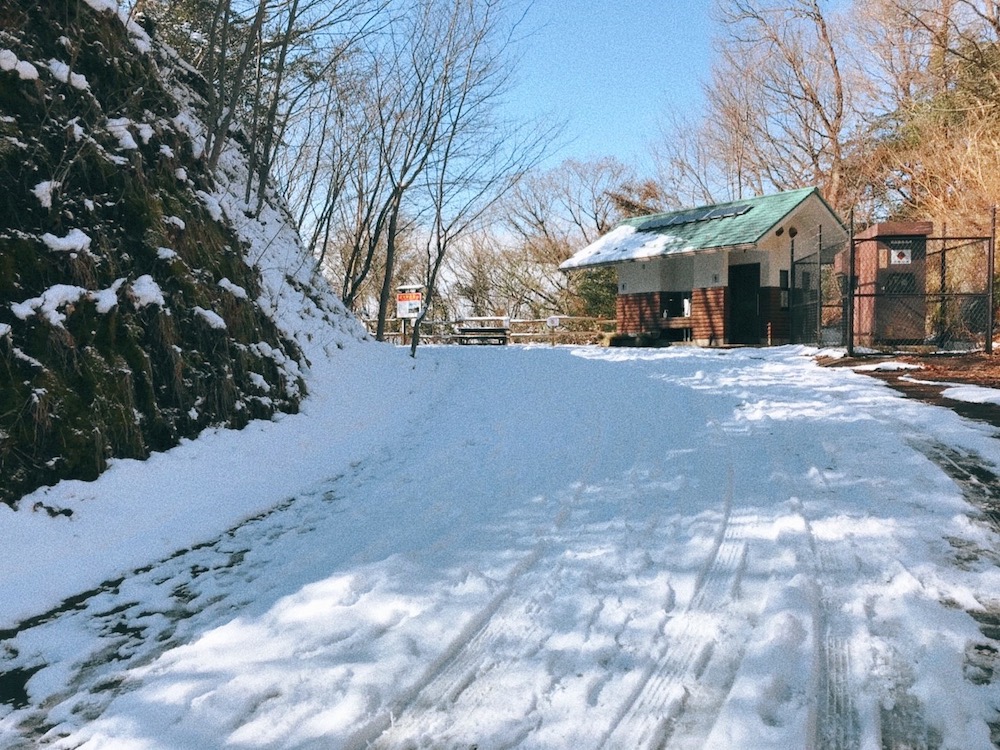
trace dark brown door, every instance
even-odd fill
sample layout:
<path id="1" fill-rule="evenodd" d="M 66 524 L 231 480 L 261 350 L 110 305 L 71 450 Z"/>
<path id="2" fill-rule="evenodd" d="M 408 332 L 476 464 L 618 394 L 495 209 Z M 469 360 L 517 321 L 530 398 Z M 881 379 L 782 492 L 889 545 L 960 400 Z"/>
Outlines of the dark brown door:
<path id="1" fill-rule="evenodd" d="M 743 344 L 760 344 L 759 298 L 760 286 L 760 264 L 743 264 L 729 267 L 728 285 L 729 291 L 729 310 L 728 329 L 726 339 L 728 343 Z"/>

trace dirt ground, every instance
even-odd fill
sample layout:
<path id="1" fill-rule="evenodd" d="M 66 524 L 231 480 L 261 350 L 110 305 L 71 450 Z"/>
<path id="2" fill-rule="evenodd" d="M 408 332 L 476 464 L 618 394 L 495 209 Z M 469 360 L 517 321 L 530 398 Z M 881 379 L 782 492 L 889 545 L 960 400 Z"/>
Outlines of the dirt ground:
<path id="1" fill-rule="evenodd" d="M 921 366 L 919 370 L 904 370 L 870 371 L 863 373 L 881 380 L 907 396 L 950 408 L 963 416 L 992 424 L 1000 430 L 1000 405 L 971 403 L 945 398 L 941 395 L 950 383 L 972 384 L 990 388 L 1000 389 L 1000 354 L 973 353 L 956 355 L 936 354 L 897 354 L 890 357 L 876 356 L 820 360 L 823 365 L 855 367 L 874 364 L 880 361 L 904 362 Z"/>

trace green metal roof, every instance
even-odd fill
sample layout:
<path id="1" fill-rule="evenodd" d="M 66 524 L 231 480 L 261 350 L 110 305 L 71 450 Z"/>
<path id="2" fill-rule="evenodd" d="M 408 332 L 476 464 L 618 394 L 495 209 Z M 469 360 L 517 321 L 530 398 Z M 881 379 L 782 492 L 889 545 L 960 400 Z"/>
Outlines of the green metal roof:
<path id="1" fill-rule="evenodd" d="M 813 194 L 822 199 L 816 187 L 812 187 L 765 196 L 624 220 L 610 232 L 575 254 L 560 266 L 563 271 L 607 264 L 717 248 L 754 245 Z"/>

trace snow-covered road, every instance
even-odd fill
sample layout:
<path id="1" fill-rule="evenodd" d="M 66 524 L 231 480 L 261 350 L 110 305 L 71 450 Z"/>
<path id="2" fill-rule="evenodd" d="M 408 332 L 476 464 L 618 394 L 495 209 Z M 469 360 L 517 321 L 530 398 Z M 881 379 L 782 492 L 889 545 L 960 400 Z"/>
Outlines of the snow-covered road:
<path id="1" fill-rule="evenodd" d="M 925 748 L 986 749 L 1000 741 L 1000 538 L 975 505 L 997 491 L 1000 444 L 988 428 L 909 400 L 857 372 L 817 367 L 806 350 L 615 350 L 556 347 L 424 347 L 414 362 L 394 348 L 357 344 L 343 354 L 348 367 L 323 372 L 302 415 L 204 437 L 147 463 L 121 462 L 95 484 L 67 483 L 37 494 L 0 518 L 13 536 L 0 585 L 0 748 L 144 748 Z M 71 520 L 30 512 L 34 502 L 75 511 Z"/>

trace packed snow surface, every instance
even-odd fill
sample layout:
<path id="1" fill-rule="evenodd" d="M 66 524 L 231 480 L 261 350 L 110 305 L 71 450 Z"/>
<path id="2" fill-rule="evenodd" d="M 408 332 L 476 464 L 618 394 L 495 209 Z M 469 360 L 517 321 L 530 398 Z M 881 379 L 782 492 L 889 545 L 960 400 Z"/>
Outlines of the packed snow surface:
<path id="1" fill-rule="evenodd" d="M 349 341 L 328 359 L 314 360 L 302 413 L 232 431 L 215 430 L 145 462 L 118 460 L 97 482 L 65 482 L 25 497 L 17 512 L 0 507 L 5 543 L 0 549 L 0 671 L 6 679 L 0 715 L 0 746 L 143 750 L 203 748 L 837 748 L 926 747 L 985 750 L 998 720 L 997 646 L 982 623 L 1000 622 L 1000 537 L 974 503 L 1000 462 L 993 431 L 940 408 L 909 401 L 862 373 L 815 365 L 814 350 L 792 347 L 764 350 L 625 350 L 560 347 L 422 347 L 414 360 L 395 347 Z M 975 467 L 978 484 L 962 482 L 962 466 Z"/>

